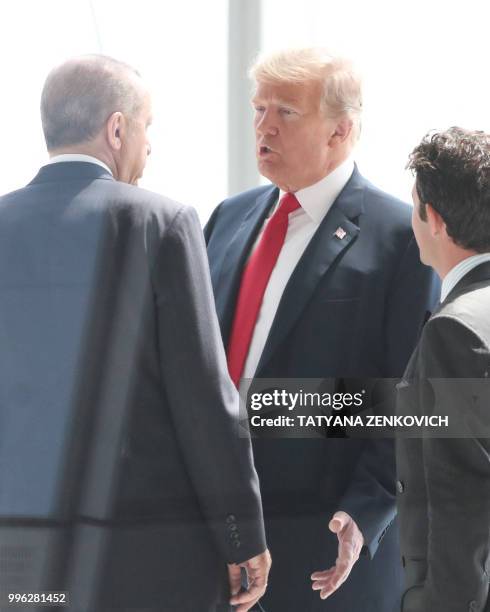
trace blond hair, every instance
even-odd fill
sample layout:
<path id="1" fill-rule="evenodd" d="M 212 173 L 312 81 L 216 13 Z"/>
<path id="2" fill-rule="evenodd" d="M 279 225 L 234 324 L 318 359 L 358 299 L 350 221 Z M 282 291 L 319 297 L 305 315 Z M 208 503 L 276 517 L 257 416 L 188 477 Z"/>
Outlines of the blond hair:
<path id="1" fill-rule="evenodd" d="M 311 81 L 320 83 L 324 89 L 322 98 L 325 114 L 331 118 L 339 118 L 346 115 L 352 120 L 354 138 L 358 138 L 360 133 L 362 106 L 362 96 L 361 79 L 352 62 L 345 58 L 331 54 L 326 49 L 317 47 L 306 48 L 288 49 L 259 56 L 250 69 L 249 76 L 256 82 L 289 82 L 302 83 Z"/>

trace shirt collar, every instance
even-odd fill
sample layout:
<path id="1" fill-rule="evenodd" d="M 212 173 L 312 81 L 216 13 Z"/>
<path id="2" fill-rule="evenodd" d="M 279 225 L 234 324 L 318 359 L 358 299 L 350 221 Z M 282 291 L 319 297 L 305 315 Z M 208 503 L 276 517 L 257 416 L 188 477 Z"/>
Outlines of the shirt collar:
<path id="1" fill-rule="evenodd" d="M 109 167 L 103 162 L 97 158 L 88 155 L 82 154 L 74 153 L 72 154 L 62 154 L 51 157 L 49 161 L 44 165 L 46 166 L 54 163 L 67 162 L 83 162 L 96 164 L 102 167 L 109 172 L 112 176 L 113 174 Z"/>
<path id="2" fill-rule="evenodd" d="M 465 259 L 452 268 L 442 281 L 441 294 L 441 302 L 444 301 L 452 290 L 464 276 L 470 272 L 474 268 L 484 262 L 490 262 L 490 253 L 483 253 L 481 254 L 474 255 Z"/>
<path id="3" fill-rule="evenodd" d="M 330 173 L 318 182 L 294 193 L 302 208 L 307 214 L 313 222 L 319 225 L 350 178 L 354 169 L 354 163 L 351 156 Z M 281 189 L 279 197 L 280 200 L 285 193 Z"/>

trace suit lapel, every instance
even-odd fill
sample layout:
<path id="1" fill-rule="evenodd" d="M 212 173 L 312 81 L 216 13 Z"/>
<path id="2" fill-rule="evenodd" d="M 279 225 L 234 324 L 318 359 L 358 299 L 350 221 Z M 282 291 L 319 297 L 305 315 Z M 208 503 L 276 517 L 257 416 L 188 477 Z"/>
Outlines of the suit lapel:
<path id="1" fill-rule="evenodd" d="M 356 168 L 351 178 L 323 220 L 307 247 L 291 276 L 287 284 L 280 302 L 255 375 L 260 376 L 260 371 L 267 363 L 279 345 L 289 332 L 310 299 L 319 282 L 328 271 L 333 263 L 353 244 L 359 233 L 359 227 L 355 220 L 363 211 L 364 189 L 363 180 Z"/>
<path id="2" fill-rule="evenodd" d="M 271 207 L 278 198 L 278 189 L 272 186 L 257 197 L 255 204 L 250 207 L 238 230 L 233 236 L 224 253 L 223 262 L 219 278 L 217 282 L 216 297 L 216 306 L 219 319 L 223 322 L 222 330 L 225 347 L 227 346 L 230 328 L 234 312 L 236 299 L 244 266 L 251 248 L 264 222 Z"/>

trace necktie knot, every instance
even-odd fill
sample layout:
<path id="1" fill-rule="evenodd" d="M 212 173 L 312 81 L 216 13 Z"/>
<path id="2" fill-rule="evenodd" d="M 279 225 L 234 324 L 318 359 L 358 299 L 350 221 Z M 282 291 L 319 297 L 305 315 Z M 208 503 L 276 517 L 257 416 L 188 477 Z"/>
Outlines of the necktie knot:
<path id="1" fill-rule="evenodd" d="M 284 194 L 279 203 L 279 206 L 277 210 L 277 213 L 288 215 L 292 212 L 300 207 L 300 204 L 295 195 L 290 192 Z"/>

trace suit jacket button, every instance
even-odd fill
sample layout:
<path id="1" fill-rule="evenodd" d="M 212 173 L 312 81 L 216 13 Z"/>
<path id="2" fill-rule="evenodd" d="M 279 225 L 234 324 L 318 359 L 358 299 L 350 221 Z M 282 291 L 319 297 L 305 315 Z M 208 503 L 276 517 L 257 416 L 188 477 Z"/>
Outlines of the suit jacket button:
<path id="1" fill-rule="evenodd" d="M 236 517 L 232 514 L 231 514 L 226 517 L 226 523 L 231 524 L 236 522 Z"/>
<path id="2" fill-rule="evenodd" d="M 229 534 L 229 537 L 235 540 L 239 538 L 239 534 L 235 531 L 234 531 Z"/>
<path id="3" fill-rule="evenodd" d="M 396 488 L 399 494 L 403 493 L 405 489 L 405 486 L 403 482 L 404 481 L 398 480 L 396 484 Z"/>
<path id="4" fill-rule="evenodd" d="M 241 543 L 237 538 L 235 541 L 234 539 L 232 543 L 233 545 L 236 549 L 240 548 L 241 544 Z"/>
<path id="5" fill-rule="evenodd" d="M 473 601 L 470 602 L 469 607 L 469 612 L 478 612 L 478 606 L 477 602 L 473 600 Z"/>

